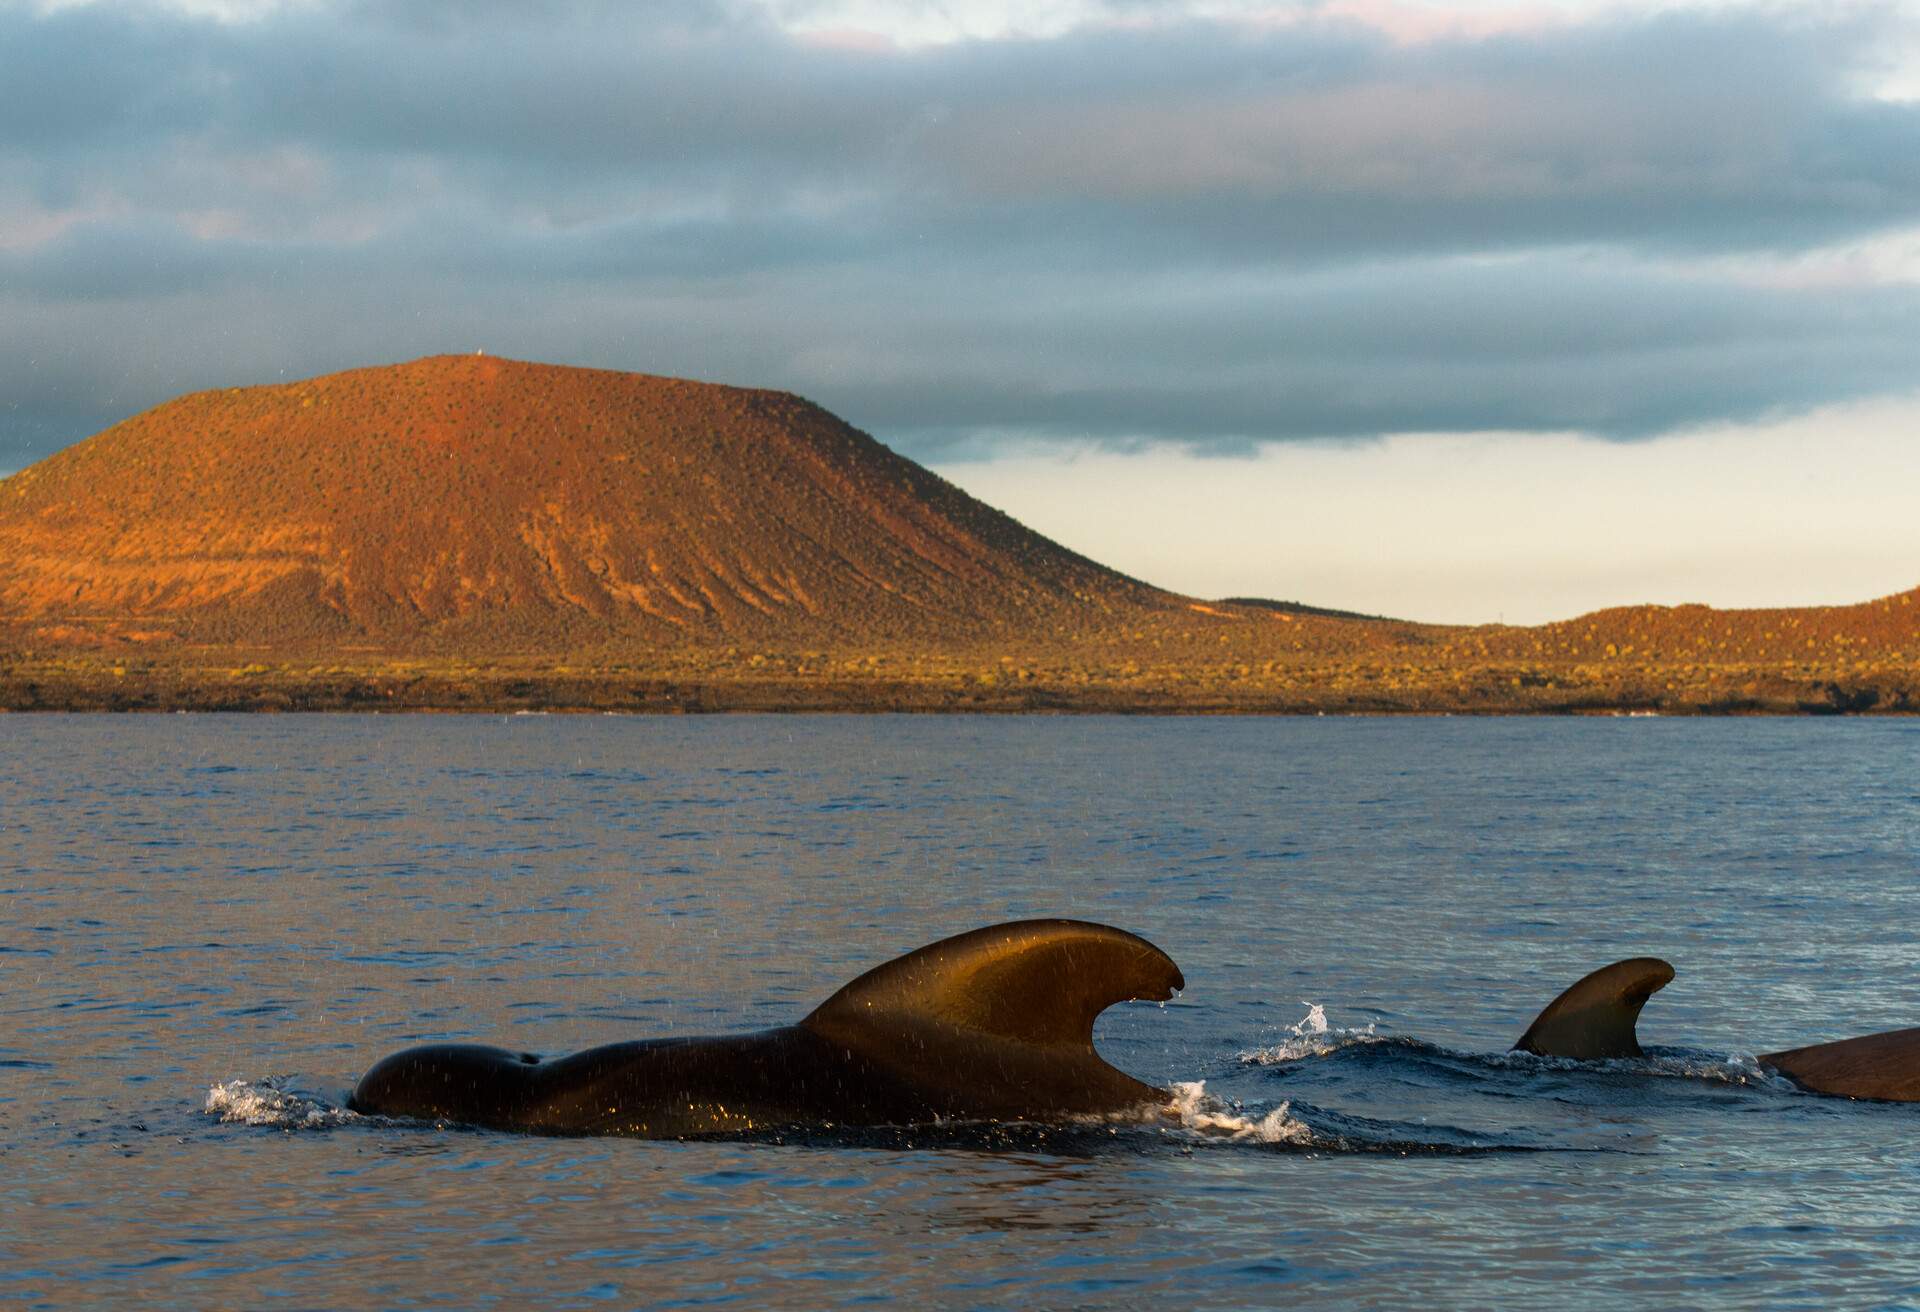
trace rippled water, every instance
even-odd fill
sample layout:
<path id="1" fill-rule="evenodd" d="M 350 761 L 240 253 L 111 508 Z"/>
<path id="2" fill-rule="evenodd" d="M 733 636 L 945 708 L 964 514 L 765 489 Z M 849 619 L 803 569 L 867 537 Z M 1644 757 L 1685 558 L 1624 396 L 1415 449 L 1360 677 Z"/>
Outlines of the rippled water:
<path id="1" fill-rule="evenodd" d="M 1612 1305 L 1920 1305 L 1920 1108 L 1819 1099 L 1760 1074 L 1751 1053 L 1920 1021 L 1920 726 L 1898 721 L 222 717 L 0 719 L 0 1304 L 230 1306 L 944 1305 L 1082 1307 Z M 345 1089 L 379 1056 L 420 1039 L 467 1038 L 552 1053 L 621 1038 L 763 1027 L 795 1018 L 864 967 L 954 931 L 1005 918 L 1056 913 L 1143 932 L 1181 962 L 1190 986 L 1174 1004 L 1116 1007 L 1099 1028 L 1111 1061 L 1179 1092 L 1184 1119 L 1150 1127 L 956 1128 L 748 1144 L 545 1139 L 364 1120 L 342 1111 Z M 1647 1061 L 1583 1066 L 1504 1054 L 1540 1006 L 1589 967 L 1645 952 L 1680 968 L 1642 1018 Z"/>

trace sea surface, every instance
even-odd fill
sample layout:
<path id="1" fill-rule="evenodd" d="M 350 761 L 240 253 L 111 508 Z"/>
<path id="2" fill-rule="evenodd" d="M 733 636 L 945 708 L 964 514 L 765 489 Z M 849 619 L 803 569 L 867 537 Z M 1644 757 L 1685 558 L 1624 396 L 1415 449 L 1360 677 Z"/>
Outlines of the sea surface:
<path id="1" fill-rule="evenodd" d="M 1759 1070 L 1752 1054 L 1920 1021 L 1920 728 L 1900 720 L 0 716 L 0 1305 L 26 1307 L 1121 1307 L 1920 1307 L 1920 1109 L 1806 1095 Z M 421 1040 L 474 1039 L 552 1054 L 623 1038 L 759 1028 L 794 1020 L 860 970 L 957 930 L 1043 914 L 1093 918 L 1147 935 L 1182 964 L 1189 986 L 1173 1003 L 1116 1006 L 1097 1031 L 1110 1061 L 1175 1093 L 1166 1111 L 1137 1126 L 967 1127 L 691 1143 L 529 1137 L 354 1116 L 345 1091 L 380 1056 Z M 1584 1065 L 1507 1054 L 1536 1011 L 1586 970 L 1639 953 L 1667 957 L 1679 976 L 1644 1012 L 1645 1060 Z"/>

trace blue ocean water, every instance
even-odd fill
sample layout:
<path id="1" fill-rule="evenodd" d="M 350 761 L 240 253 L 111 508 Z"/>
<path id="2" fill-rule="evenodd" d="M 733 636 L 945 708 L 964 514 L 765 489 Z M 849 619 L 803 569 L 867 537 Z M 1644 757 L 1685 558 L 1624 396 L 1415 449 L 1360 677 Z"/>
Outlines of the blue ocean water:
<path id="1" fill-rule="evenodd" d="M 0 716 L 0 1304 L 338 1307 L 845 1306 L 1061 1307 L 1920 1306 L 1920 1107 L 1853 1103 L 1798 1092 L 1753 1066 L 1752 1053 L 1920 1022 L 1920 725 L 1892 720 Z M 965 927 L 1035 914 L 1088 917 L 1146 934 L 1183 965 L 1189 988 L 1171 1004 L 1115 1007 L 1098 1032 L 1112 1062 L 1179 1095 L 1151 1126 L 935 1130 L 741 1144 L 548 1139 L 368 1120 L 344 1112 L 344 1092 L 375 1058 L 417 1041 L 463 1038 L 553 1053 L 624 1038 L 756 1028 L 794 1019 L 863 968 Z M 1586 1065 L 1506 1055 L 1536 1010 L 1588 968 L 1638 953 L 1668 957 L 1680 973 L 1642 1017 L 1647 1061 Z"/>

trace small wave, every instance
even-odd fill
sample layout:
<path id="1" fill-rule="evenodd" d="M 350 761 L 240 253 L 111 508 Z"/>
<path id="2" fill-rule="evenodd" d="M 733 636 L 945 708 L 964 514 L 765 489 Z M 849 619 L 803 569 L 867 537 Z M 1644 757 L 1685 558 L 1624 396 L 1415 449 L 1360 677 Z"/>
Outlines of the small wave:
<path id="1" fill-rule="evenodd" d="M 1469 1080 L 1488 1076 L 1561 1074 L 1602 1077 L 1651 1077 L 1748 1087 L 1770 1092 L 1789 1093 L 1800 1091 L 1792 1081 L 1761 1065 L 1751 1053 L 1724 1054 L 1681 1048 L 1648 1048 L 1641 1057 L 1593 1060 L 1541 1055 L 1518 1051 L 1476 1052 L 1453 1049 L 1412 1038 L 1378 1034 L 1372 1025 L 1356 1030 L 1325 1025 L 1323 1009 L 1310 1005 L 1309 1016 L 1292 1027 L 1289 1037 L 1273 1046 L 1239 1053 L 1239 1060 L 1246 1065 L 1281 1066 L 1314 1058 L 1332 1058 L 1344 1063 L 1410 1063 Z"/>
<path id="2" fill-rule="evenodd" d="M 273 1076 L 257 1082 L 239 1079 L 214 1084 L 209 1088 L 203 1111 L 225 1122 L 293 1129 L 322 1129 L 363 1120 L 358 1114 L 316 1098 L 306 1097 L 283 1088 Z"/>
<path id="3" fill-rule="evenodd" d="M 1754 1085 L 1782 1091 L 1799 1092 L 1798 1087 L 1792 1081 L 1761 1065 L 1753 1054 L 1734 1053 L 1718 1058 L 1702 1052 L 1688 1052 L 1681 1050 L 1656 1050 L 1641 1058 L 1639 1063 L 1656 1074 L 1745 1085 Z"/>
<path id="4" fill-rule="evenodd" d="M 1405 1057 L 1493 1071 L 1593 1073 L 1653 1076 L 1755 1087 L 1777 1091 L 1796 1091 L 1797 1085 L 1761 1065 L 1753 1054 L 1735 1053 L 1723 1055 L 1682 1048 L 1649 1048 L 1641 1057 L 1598 1060 L 1585 1060 L 1511 1051 L 1486 1053 L 1455 1050 L 1419 1040 L 1379 1034 L 1374 1023 L 1355 1028 L 1332 1026 L 1322 1005 L 1302 1000 L 1308 1014 L 1290 1026 L 1280 1042 L 1238 1053 L 1238 1060 L 1244 1065 L 1273 1066 L 1342 1054 L 1361 1056 L 1348 1050 L 1374 1048 L 1367 1056 L 1387 1055 L 1389 1050 Z"/>
<path id="5" fill-rule="evenodd" d="M 1205 1092 L 1205 1081 L 1174 1082 L 1168 1091 L 1173 1095 L 1168 1108 L 1184 1128 L 1200 1135 L 1238 1142 L 1301 1145 L 1313 1142 L 1313 1132 L 1307 1124 L 1291 1115 L 1291 1105 L 1288 1101 L 1262 1114 L 1249 1115 L 1241 1109 Z"/>
<path id="6" fill-rule="evenodd" d="M 1474 1059 L 1490 1068 L 1535 1071 L 1598 1072 L 1685 1079 L 1757 1087 L 1786 1092 L 1798 1091 L 1793 1082 L 1761 1065 L 1754 1055 L 1738 1053 L 1719 1056 L 1704 1051 L 1654 1048 L 1635 1058 L 1583 1060 L 1518 1052 L 1474 1055 Z"/>
<path id="7" fill-rule="evenodd" d="M 1060 1121 L 940 1120 L 930 1124 L 866 1126 L 794 1125 L 692 1137 L 718 1140 L 918 1150 L 940 1148 L 1043 1151 L 1073 1155 L 1121 1149 L 1150 1151 L 1172 1142 L 1183 1144 L 1313 1147 L 1321 1143 L 1308 1125 L 1292 1114 L 1290 1102 L 1263 1112 L 1251 1112 L 1206 1092 L 1204 1081 L 1173 1082 L 1166 1104 L 1147 1104 L 1115 1112 L 1072 1116 Z"/>
<path id="8" fill-rule="evenodd" d="M 1273 1065 L 1327 1055 L 1345 1047 L 1385 1041 L 1372 1022 L 1361 1028 L 1334 1027 L 1329 1023 L 1322 1005 L 1302 1000 L 1301 1004 L 1309 1009 L 1307 1015 L 1289 1028 L 1288 1037 L 1271 1046 L 1242 1052 L 1238 1058 L 1245 1065 Z"/>
<path id="9" fill-rule="evenodd" d="M 1530 1143 L 1500 1134 L 1475 1133 L 1443 1125 L 1411 1125 L 1346 1115 L 1309 1107 L 1319 1125 L 1310 1124 L 1296 1115 L 1291 1100 L 1263 1113 L 1252 1113 L 1205 1092 L 1204 1081 L 1172 1083 L 1167 1111 L 1194 1138 L 1210 1143 L 1283 1148 L 1318 1153 L 1411 1156 L 1475 1156 L 1560 1150 L 1552 1146 Z"/>

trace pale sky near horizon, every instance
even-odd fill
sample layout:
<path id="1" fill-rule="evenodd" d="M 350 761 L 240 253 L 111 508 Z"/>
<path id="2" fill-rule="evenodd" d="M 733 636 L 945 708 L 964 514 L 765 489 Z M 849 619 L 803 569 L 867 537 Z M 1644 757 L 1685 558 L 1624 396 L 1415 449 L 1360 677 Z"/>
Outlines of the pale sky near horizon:
<path id="1" fill-rule="evenodd" d="M 1842 604 L 1905 591 L 1920 581 L 1920 516 L 1915 513 L 1913 434 L 1920 432 L 1920 397 L 1826 408 L 1787 421 L 1706 429 L 1646 442 L 1609 442 L 1572 434 L 1407 434 L 1372 442 L 1270 444 L 1247 458 L 1198 457 L 1176 449 L 1028 453 L 938 468 L 950 481 L 1084 554 L 1159 585 L 1201 597 L 1259 596 L 1432 622 L 1532 624 L 1617 605 L 1706 603 L 1724 607 Z"/>
<path id="2" fill-rule="evenodd" d="M 1051 0 L 908 4 L 869 0 L 0 0 L 0 474 L 175 394 L 462 349 L 799 391 L 1065 544 L 1158 584 L 1201 595 L 1260 595 L 1421 619 L 1536 621 L 1634 601 L 1752 605 L 1855 601 L 1920 584 L 1920 516 L 1907 508 L 1920 454 L 1920 14 L 1915 2 L 1598 4 L 1588 0 Z"/>

